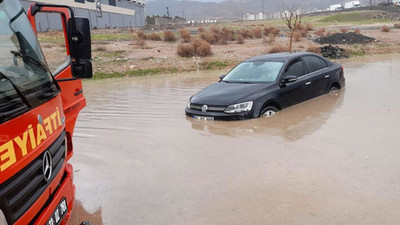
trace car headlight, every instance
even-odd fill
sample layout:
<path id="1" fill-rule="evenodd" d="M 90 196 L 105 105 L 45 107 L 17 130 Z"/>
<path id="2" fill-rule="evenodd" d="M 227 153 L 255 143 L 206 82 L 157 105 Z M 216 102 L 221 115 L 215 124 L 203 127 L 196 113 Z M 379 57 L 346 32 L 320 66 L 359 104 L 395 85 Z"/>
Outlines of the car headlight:
<path id="1" fill-rule="evenodd" d="M 189 100 L 187 104 L 187 108 L 190 109 L 191 109 L 191 101 Z"/>
<path id="2" fill-rule="evenodd" d="M 7 225 L 8 224 L 4 214 L 0 209 L 0 224 L 3 225 Z"/>
<path id="3" fill-rule="evenodd" d="M 250 101 L 248 102 L 247 102 L 231 105 L 227 107 L 224 111 L 226 113 L 237 113 L 251 111 L 253 104 L 253 103 L 254 102 Z"/>

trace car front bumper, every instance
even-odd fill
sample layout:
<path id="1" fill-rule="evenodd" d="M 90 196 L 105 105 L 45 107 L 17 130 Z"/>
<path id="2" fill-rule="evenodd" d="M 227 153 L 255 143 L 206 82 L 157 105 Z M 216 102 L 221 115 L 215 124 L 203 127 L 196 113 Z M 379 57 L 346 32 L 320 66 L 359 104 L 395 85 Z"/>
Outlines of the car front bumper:
<path id="1" fill-rule="evenodd" d="M 188 117 L 194 118 L 195 116 L 202 117 L 213 117 L 215 121 L 216 120 L 240 120 L 253 118 L 252 113 L 252 111 L 240 113 L 236 113 L 230 114 L 222 112 L 213 112 L 209 111 L 207 112 L 203 112 L 198 110 L 188 109 L 186 106 L 185 112 Z"/>

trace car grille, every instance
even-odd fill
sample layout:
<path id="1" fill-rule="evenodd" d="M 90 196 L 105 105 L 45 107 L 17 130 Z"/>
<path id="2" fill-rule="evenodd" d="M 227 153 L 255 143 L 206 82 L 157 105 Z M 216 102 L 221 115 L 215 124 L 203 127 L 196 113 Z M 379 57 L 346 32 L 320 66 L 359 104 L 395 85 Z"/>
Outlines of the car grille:
<path id="1" fill-rule="evenodd" d="M 206 111 L 217 112 L 224 112 L 224 111 L 226 107 L 224 106 L 208 106 L 208 110 Z M 202 109 L 203 105 L 195 104 L 190 104 L 191 109 L 195 110 L 202 111 Z"/>
<path id="2" fill-rule="evenodd" d="M 0 186 L 0 208 L 4 213 L 9 224 L 14 224 L 20 217 L 24 215 L 40 196 L 58 174 L 62 167 L 65 161 L 65 130 L 62 133 L 51 146 L 22 170 L 2 184 Z M 46 182 L 43 175 L 42 162 L 43 156 L 46 151 L 50 152 L 52 156 L 53 166 L 53 170 L 51 178 Z"/>

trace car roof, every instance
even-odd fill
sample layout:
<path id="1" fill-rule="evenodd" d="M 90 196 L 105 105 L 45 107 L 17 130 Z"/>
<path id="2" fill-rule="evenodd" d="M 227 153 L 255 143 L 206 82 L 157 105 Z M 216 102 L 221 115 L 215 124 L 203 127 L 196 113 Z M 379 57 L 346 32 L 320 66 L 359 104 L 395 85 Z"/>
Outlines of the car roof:
<path id="1" fill-rule="evenodd" d="M 293 59 L 300 57 L 300 56 L 313 55 L 317 56 L 318 55 L 313 53 L 307 52 L 294 52 L 292 53 L 288 52 L 285 52 L 281 53 L 277 53 L 262 55 L 250 58 L 246 60 L 245 61 L 245 62 L 264 61 L 272 61 L 285 62 L 290 61 Z"/>

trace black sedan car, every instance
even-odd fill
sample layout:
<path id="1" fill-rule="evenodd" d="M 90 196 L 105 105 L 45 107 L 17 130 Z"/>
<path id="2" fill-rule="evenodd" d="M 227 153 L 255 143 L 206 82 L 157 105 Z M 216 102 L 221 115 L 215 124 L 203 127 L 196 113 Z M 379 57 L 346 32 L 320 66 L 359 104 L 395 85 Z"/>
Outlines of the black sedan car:
<path id="1" fill-rule="evenodd" d="M 220 81 L 205 88 L 190 98 L 185 111 L 187 116 L 202 120 L 226 120 L 256 118 L 262 116 L 269 118 L 272 117 L 280 110 L 290 106 L 316 97 L 330 92 L 334 92 L 344 87 L 345 83 L 342 66 L 316 54 L 310 53 L 278 53 L 274 54 L 264 55 L 251 58 L 239 64 L 227 74 L 220 76 Z"/>

